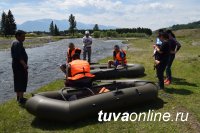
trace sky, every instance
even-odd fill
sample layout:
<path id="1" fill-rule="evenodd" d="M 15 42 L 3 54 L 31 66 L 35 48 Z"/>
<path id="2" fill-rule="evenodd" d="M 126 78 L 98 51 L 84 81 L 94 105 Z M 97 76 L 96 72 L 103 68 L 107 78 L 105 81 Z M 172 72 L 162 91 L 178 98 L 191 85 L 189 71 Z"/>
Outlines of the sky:
<path id="1" fill-rule="evenodd" d="M 0 14 L 4 11 L 7 12 L 10 8 L 18 25 L 26 21 L 33 20 L 42 19 L 47 18 L 60 20 L 65 19 L 67 20 L 70 14 L 73 14 L 78 22 L 111 26 L 115 26 L 121 28 L 130 28 L 141 27 L 150 28 L 154 30 L 165 27 L 171 26 L 174 24 L 182 24 L 186 23 L 200 20 L 200 0 L 0 0 Z"/>

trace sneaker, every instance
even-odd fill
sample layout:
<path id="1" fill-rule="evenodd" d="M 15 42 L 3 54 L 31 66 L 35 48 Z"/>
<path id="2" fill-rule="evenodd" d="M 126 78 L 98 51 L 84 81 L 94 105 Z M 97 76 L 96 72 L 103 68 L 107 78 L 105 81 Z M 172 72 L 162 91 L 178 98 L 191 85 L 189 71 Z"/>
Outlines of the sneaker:
<path id="1" fill-rule="evenodd" d="M 17 103 L 19 101 L 19 97 L 17 97 L 16 99 Z"/>
<path id="2" fill-rule="evenodd" d="M 159 88 L 159 90 L 163 90 L 164 92 L 164 88 Z"/>
<path id="3" fill-rule="evenodd" d="M 26 98 L 20 98 L 18 101 L 18 103 L 23 104 L 25 104 L 27 100 Z"/>
<path id="4" fill-rule="evenodd" d="M 171 81 L 169 80 L 165 82 L 165 85 L 170 85 L 171 83 Z"/>

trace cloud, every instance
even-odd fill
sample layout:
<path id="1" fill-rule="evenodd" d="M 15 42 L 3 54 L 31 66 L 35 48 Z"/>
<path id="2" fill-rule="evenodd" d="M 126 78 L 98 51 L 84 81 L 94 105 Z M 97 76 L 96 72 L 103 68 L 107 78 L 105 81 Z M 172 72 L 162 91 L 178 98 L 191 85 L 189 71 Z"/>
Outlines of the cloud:
<path id="1" fill-rule="evenodd" d="M 40 3 L 33 5 L 32 5 L 28 3 L 19 3 L 9 8 L 11 10 L 15 17 L 17 23 L 19 23 L 19 24 L 29 20 L 33 20 L 46 18 L 59 19 L 64 19 L 64 12 L 62 13 L 59 12 L 53 5 L 54 4 L 46 5 L 43 3 L 40 4 Z"/>
<path id="2" fill-rule="evenodd" d="M 197 0 L 192 0 L 190 1 L 186 0 L 178 1 L 170 0 L 166 1 L 154 0 L 101 0 L 78 0 L 74 1 L 70 0 L 29 0 L 31 1 L 19 0 L 17 3 L 13 0 L 7 0 L 4 2 L 0 2 L 0 10 L 6 10 L 11 9 L 16 19 L 17 23 L 21 23 L 28 20 L 32 20 L 45 18 L 58 19 L 67 19 L 71 13 L 75 15 L 77 21 L 87 23 L 94 23 L 106 25 L 110 25 L 120 27 L 146 27 L 156 29 L 163 27 L 170 26 L 174 24 L 181 23 L 187 23 L 193 21 L 199 20 L 200 16 L 200 10 L 199 6 L 200 2 Z"/>

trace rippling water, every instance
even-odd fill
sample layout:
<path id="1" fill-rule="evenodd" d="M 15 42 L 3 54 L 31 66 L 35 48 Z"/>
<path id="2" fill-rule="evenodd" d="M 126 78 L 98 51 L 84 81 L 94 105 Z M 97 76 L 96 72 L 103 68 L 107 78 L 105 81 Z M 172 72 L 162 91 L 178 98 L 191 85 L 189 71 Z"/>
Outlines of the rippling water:
<path id="1" fill-rule="evenodd" d="M 31 92 L 36 89 L 48 83 L 60 78 L 63 78 L 63 73 L 59 70 L 59 65 L 65 63 L 66 54 L 69 42 L 73 42 L 77 47 L 82 48 L 82 39 L 66 39 L 56 42 L 49 43 L 49 44 L 41 47 L 26 49 L 29 59 L 28 66 L 29 64 L 29 80 L 27 90 L 27 92 Z M 16 95 L 15 94 L 13 90 L 13 76 L 11 62 L 11 58 L 10 51 L 5 51 L 7 52 L 0 51 L 0 103 L 12 98 Z M 115 40 L 104 41 L 102 40 L 95 39 L 93 40 L 92 53 L 92 62 L 96 62 L 98 60 L 112 55 L 112 50 L 114 45 L 118 44 L 118 45 L 122 46 L 122 45 L 121 41 Z"/>

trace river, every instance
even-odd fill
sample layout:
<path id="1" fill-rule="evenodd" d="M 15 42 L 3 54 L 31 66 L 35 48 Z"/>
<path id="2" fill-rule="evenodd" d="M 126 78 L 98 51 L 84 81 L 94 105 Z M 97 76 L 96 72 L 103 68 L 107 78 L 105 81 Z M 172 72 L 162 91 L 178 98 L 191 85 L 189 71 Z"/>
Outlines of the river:
<path id="1" fill-rule="evenodd" d="M 82 48 L 82 39 L 65 39 L 60 41 L 48 43 L 48 44 L 41 47 L 32 48 L 26 49 L 29 59 L 28 66 L 29 64 L 29 80 L 27 90 L 27 92 L 31 92 L 38 88 L 55 80 L 63 78 L 63 73 L 59 70 L 59 65 L 65 63 L 66 54 L 69 42 L 73 42 L 77 47 Z M 11 61 L 12 62 L 10 51 L 0 51 L 0 103 L 4 102 L 9 99 L 10 99 L 16 96 L 13 90 L 13 77 Z M 108 56 L 112 56 L 112 52 L 113 46 L 117 44 L 121 46 L 123 45 L 121 41 L 117 40 L 105 40 L 107 41 L 97 39 L 93 39 L 92 52 L 92 62 L 95 62 Z M 81 57 L 82 59 L 82 54 Z"/>

